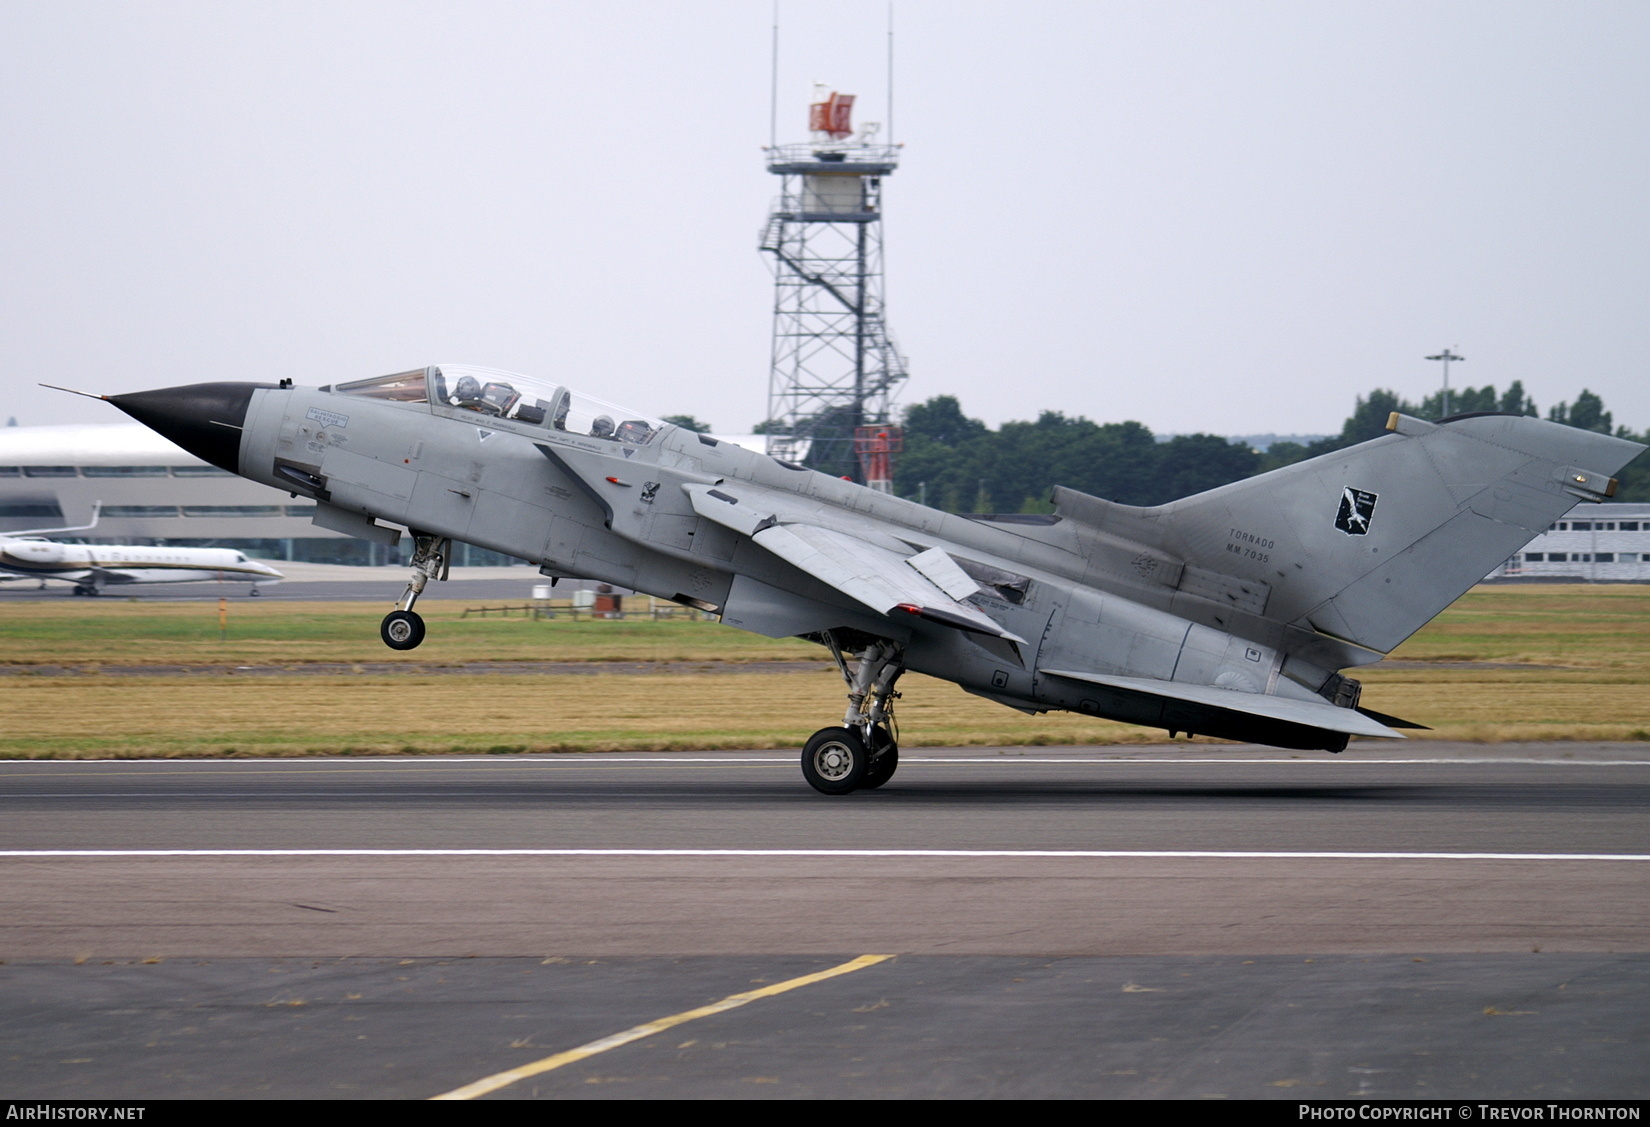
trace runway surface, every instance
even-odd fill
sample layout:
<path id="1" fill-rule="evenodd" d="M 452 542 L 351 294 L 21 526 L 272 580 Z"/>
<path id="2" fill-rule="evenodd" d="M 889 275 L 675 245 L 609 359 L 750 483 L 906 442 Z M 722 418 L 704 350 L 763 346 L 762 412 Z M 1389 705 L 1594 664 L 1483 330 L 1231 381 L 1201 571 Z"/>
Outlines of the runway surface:
<path id="1" fill-rule="evenodd" d="M 1650 749 L 1642 745 L 1426 745 L 1331 756 L 1250 748 L 911 750 L 887 788 L 831 800 L 807 789 L 789 752 L 332 761 L 0 763 L 0 980 L 10 1001 L 0 1030 L 0 1093 L 21 1098 L 211 1095 L 430 1096 L 644 1023 L 871 954 L 895 956 L 500 1086 L 488 1096 L 859 1096 L 1642 1097 L 1650 1086 Z"/>

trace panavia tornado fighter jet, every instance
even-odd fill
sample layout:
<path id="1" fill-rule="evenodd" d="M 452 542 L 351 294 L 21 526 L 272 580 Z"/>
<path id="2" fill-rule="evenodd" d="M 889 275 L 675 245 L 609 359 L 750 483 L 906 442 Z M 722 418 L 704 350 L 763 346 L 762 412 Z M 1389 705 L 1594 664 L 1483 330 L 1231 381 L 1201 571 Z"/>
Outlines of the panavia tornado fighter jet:
<path id="1" fill-rule="evenodd" d="M 106 397 L 108 401 L 206 461 L 316 501 L 318 525 L 393 545 L 404 526 L 414 539 L 413 577 L 381 633 L 390 647 L 412 649 L 425 635 L 414 605 L 429 580 L 443 578 L 454 539 L 541 563 L 544 575 L 600 580 L 716 612 L 726 624 L 773 637 L 804 636 L 829 649 L 848 687 L 845 716 L 808 739 L 801 762 L 808 783 L 828 795 L 881 786 L 896 770 L 895 685 L 906 669 L 920 671 L 1027 714 L 1062 709 L 1143 725 L 1297 749 L 1343 750 L 1350 736 L 1398 738 L 1404 722 L 1359 706 L 1359 684 L 1342 671 L 1376 662 L 1577 503 L 1612 496 L 1615 473 L 1644 448 L 1632 442 L 1525 417 L 1476 413 L 1432 423 L 1394 413 L 1382 438 L 1158 507 L 1134 507 L 1056 487 L 1053 515 L 950 515 L 507 372 L 447 365 L 319 388 L 217 382 Z"/>

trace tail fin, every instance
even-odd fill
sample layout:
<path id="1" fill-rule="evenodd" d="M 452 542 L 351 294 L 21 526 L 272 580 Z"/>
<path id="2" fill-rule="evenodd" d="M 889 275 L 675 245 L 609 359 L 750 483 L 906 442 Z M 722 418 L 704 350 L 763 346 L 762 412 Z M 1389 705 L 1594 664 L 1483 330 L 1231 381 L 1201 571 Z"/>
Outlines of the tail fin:
<path id="1" fill-rule="evenodd" d="M 1615 493 L 1614 474 L 1646 447 L 1637 443 L 1522 416 L 1466 415 L 1435 424 L 1394 413 L 1381 438 L 1161 506 L 1145 508 L 1120 505 L 1059 487 L 1055 491 L 1057 513 L 1184 561 L 1182 586 L 1230 577 L 1257 594 L 1255 609 L 1269 617 L 1384 653 L 1390 651 L 1581 500 L 1601 501 Z"/>
<path id="2" fill-rule="evenodd" d="M 74 526 L 10 531 L 2 534 L 11 538 L 38 537 L 45 537 L 67 532 L 85 531 L 96 528 L 100 519 L 102 504 L 101 499 L 94 501 L 91 511 L 90 523 Z"/>

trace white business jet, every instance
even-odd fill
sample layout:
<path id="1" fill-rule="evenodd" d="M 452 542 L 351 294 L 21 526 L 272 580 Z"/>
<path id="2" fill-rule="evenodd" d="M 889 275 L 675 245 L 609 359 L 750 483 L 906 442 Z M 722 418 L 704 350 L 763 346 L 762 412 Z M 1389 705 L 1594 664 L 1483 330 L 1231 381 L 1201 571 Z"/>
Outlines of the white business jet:
<path id="1" fill-rule="evenodd" d="M 223 548 L 73 544 L 46 539 L 47 535 L 87 530 L 96 526 L 101 505 L 94 506 L 92 521 L 89 525 L 15 532 L 0 536 L 0 583 L 27 579 L 64 581 L 74 584 L 73 593 L 78 596 L 97 596 L 101 586 L 212 581 L 250 581 L 252 595 L 258 595 L 260 586 L 282 580 L 281 572 L 236 550 Z"/>

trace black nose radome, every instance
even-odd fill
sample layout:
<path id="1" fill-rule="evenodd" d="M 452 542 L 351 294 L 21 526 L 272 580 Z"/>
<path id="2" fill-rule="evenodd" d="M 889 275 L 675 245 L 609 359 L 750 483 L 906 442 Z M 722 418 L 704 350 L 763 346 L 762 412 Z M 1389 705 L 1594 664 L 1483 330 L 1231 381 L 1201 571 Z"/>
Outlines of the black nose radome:
<path id="1" fill-rule="evenodd" d="M 132 417 L 199 458 L 237 474 L 242 430 L 252 393 L 256 390 L 276 386 L 262 383 L 214 382 L 108 396 L 107 400 Z"/>

